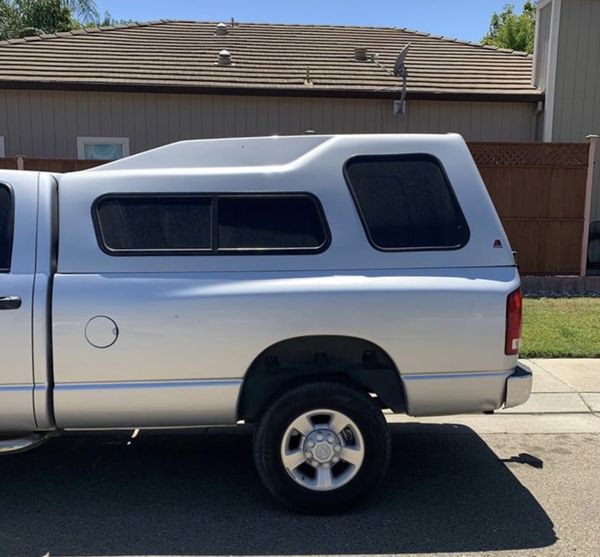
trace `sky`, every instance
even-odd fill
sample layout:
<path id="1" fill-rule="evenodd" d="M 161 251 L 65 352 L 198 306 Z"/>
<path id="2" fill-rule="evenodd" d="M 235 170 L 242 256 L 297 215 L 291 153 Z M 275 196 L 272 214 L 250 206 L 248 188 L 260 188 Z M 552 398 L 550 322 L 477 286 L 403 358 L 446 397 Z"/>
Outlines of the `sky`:
<path id="1" fill-rule="evenodd" d="M 181 19 L 203 21 L 229 21 L 233 16 L 238 22 L 328 24 L 401 27 L 471 41 L 479 42 L 488 29 L 492 12 L 501 10 L 506 3 L 514 3 L 520 12 L 524 0 L 224 0 L 95 0 L 101 14 L 108 10 L 114 19 L 145 21 L 163 19 Z"/>

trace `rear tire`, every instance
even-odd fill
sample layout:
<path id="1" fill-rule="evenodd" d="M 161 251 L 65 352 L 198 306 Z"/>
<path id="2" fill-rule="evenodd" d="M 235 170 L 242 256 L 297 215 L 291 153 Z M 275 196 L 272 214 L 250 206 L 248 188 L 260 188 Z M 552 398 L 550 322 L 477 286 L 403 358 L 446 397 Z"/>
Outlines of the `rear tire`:
<path id="1" fill-rule="evenodd" d="M 380 409 L 366 393 L 346 384 L 327 381 L 306 384 L 285 393 L 270 406 L 260 420 L 254 436 L 253 455 L 261 481 L 275 498 L 285 505 L 299 512 L 321 514 L 346 511 L 373 493 L 383 479 L 389 465 L 391 448 L 388 426 Z"/>

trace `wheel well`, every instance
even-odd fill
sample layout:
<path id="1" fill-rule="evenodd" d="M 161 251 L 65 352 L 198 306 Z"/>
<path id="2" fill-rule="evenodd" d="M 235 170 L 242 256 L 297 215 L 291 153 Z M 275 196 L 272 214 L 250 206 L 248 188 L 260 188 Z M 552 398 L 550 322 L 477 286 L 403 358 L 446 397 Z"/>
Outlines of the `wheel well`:
<path id="1" fill-rule="evenodd" d="M 352 383 L 377 396 L 382 406 L 401 413 L 405 410 L 404 393 L 398 369 L 385 351 L 372 342 L 354 337 L 326 335 L 297 337 L 279 342 L 266 349 L 255 359 L 246 373 L 238 405 L 238 418 L 251 421 L 256 419 L 279 393 L 298 384 L 313 380 L 330 379 Z"/>

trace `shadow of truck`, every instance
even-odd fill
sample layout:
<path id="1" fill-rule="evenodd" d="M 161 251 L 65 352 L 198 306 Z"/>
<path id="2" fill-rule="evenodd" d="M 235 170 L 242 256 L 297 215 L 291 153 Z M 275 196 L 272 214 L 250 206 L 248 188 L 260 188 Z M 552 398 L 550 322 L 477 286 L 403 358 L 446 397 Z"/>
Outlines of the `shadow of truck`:
<path id="1" fill-rule="evenodd" d="M 392 425 L 393 457 L 390 472 L 382 489 L 369 504 L 347 514 L 323 517 L 294 515 L 274 503 L 260 485 L 251 461 L 251 436 L 248 430 L 219 434 L 183 435 L 143 434 L 131 441 L 128 436 L 111 435 L 86 437 L 68 436 L 52 441 L 38 450 L 0 459 L 1 520 L 0 525 L 0 555 L 44 554 L 93 555 L 172 554 L 176 555 L 353 554 L 464 552 L 525 549 L 549 546 L 556 541 L 553 524 L 540 505 L 475 432 L 465 426 L 413 424 L 409 427 Z"/>

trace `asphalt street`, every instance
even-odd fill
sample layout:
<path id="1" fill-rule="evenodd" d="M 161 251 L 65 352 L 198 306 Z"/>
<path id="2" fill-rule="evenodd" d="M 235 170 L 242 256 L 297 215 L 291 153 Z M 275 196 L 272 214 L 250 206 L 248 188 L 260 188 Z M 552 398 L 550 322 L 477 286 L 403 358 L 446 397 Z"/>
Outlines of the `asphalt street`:
<path id="1" fill-rule="evenodd" d="M 494 414 L 416 419 L 388 414 L 393 440 L 393 464 L 382 488 L 365 506 L 338 516 L 314 517 L 293 514 L 274 502 L 259 483 L 251 458 L 251 431 L 249 427 L 164 433 L 69 435 L 55 439 L 33 451 L 0 458 L 0 557 L 178 555 L 436 555 L 553 556 L 564 555 L 600 557 L 600 360 L 536 360 L 527 362 L 534 370 L 533 393 L 526 405 Z"/>
<path id="2" fill-rule="evenodd" d="M 0 556 L 218 555 L 423 554 L 472 553 L 502 555 L 600 555 L 600 435 L 596 433 L 549 434 L 545 433 L 509 434 L 503 433 L 479 434 L 463 424 L 421 424 L 414 421 L 408 424 L 393 424 L 393 462 L 385 484 L 367 505 L 343 515 L 324 517 L 299 516 L 286 511 L 271 500 L 258 481 L 250 458 L 251 436 L 247 430 L 180 435 L 120 435 L 69 436 L 53 440 L 37 450 L 0 459 Z"/>

